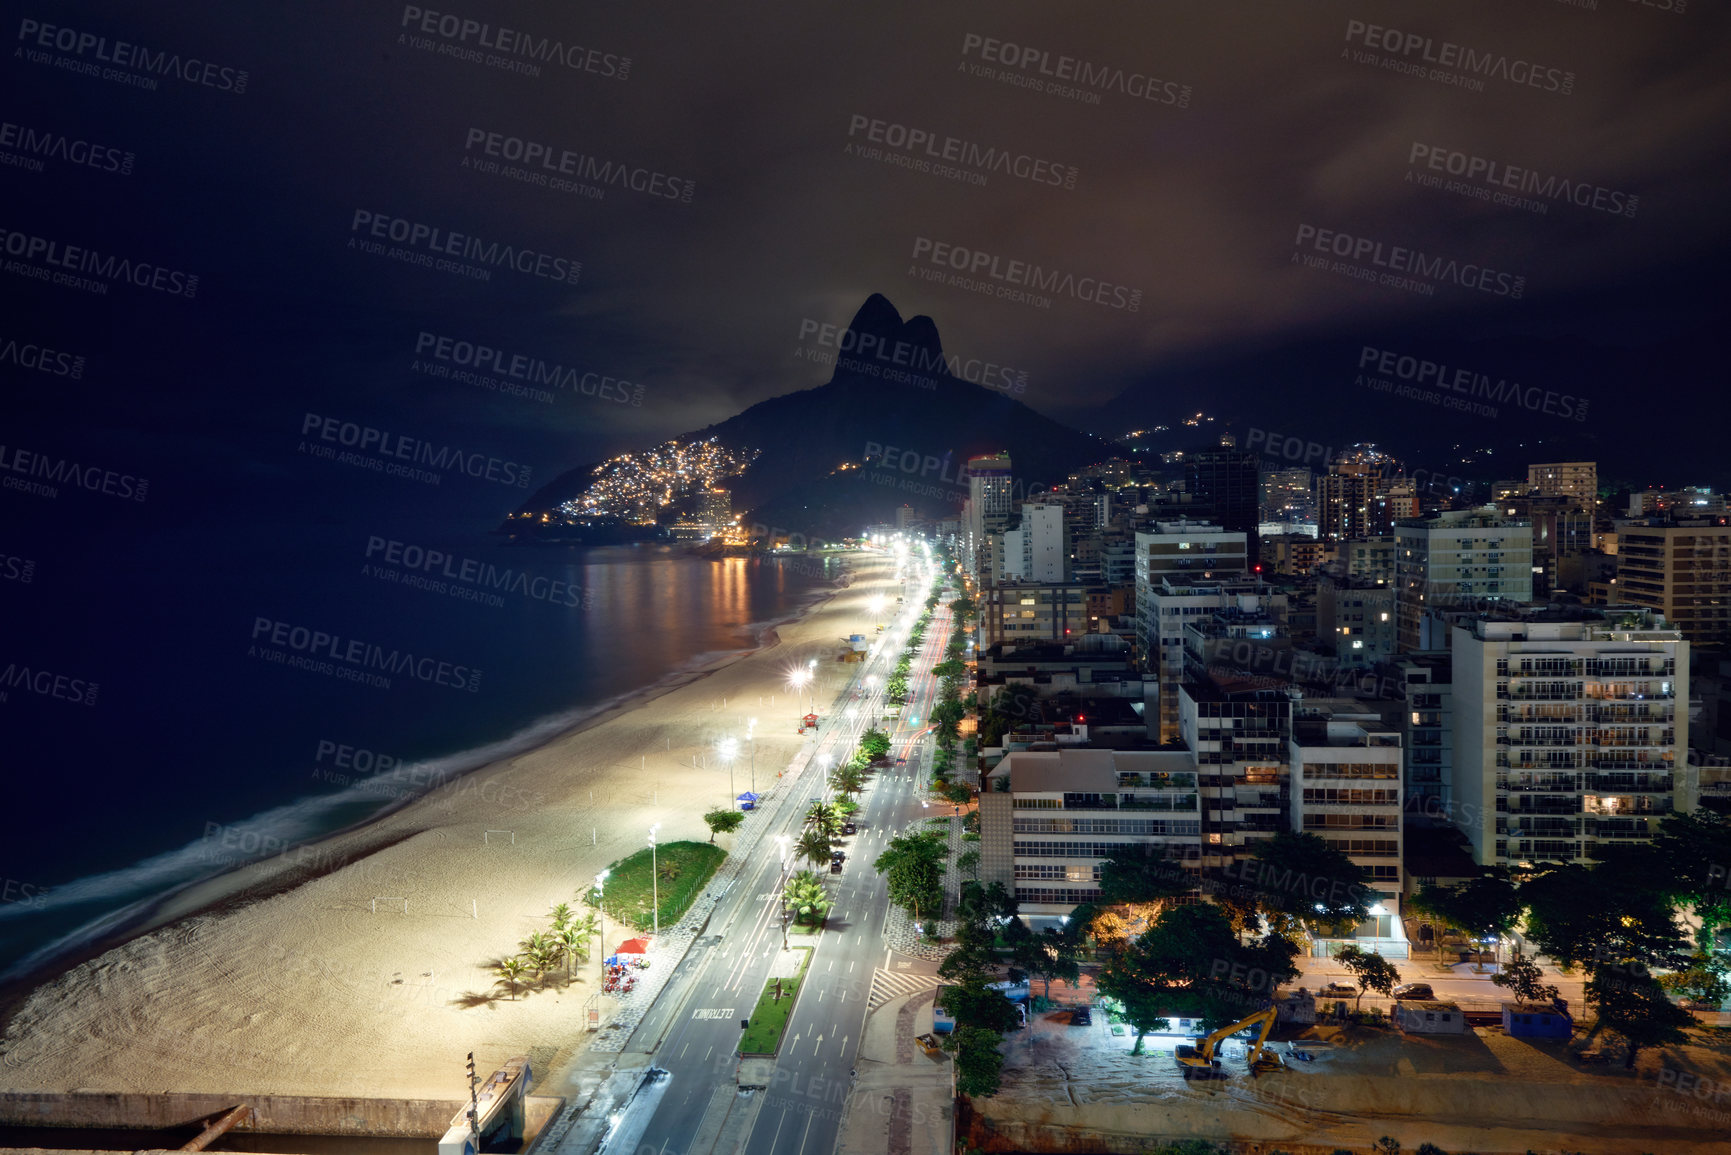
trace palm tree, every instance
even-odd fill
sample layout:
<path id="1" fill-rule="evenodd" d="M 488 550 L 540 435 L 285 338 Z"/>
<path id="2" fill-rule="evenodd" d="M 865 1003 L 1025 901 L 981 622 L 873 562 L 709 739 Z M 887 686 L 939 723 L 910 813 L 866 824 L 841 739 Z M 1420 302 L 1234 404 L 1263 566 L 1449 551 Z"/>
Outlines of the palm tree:
<path id="1" fill-rule="evenodd" d="M 528 967 L 522 958 L 515 956 L 496 962 L 493 967 L 500 975 L 500 982 L 509 985 L 512 1000 L 514 1001 L 517 983 Z"/>
<path id="2" fill-rule="evenodd" d="M 840 833 L 841 821 L 833 806 L 820 801 L 811 805 L 806 812 L 807 824 L 827 837 L 832 837 Z"/>
<path id="3" fill-rule="evenodd" d="M 521 944 L 523 959 L 539 978 L 557 964 L 561 949 L 552 937 L 543 932 L 533 932 Z"/>
<path id="4" fill-rule="evenodd" d="M 805 830 L 795 844 L 794 851 L 796 855 L 815 865 L 829 863 L 831 856 L 832 847 L 830 836 L 822 830 L 815 828 Z"/>
<path id="5" fill-rule="evenodd" d="M 863 789 L 865 775 L 859 765 L 853 762 L 838 764 L 830 773 L 828 780 L 830 788 L 844 795 L 856 793 Z"/>
<path id="6" fill-rule="evenodd" d="M 573 913 L 569 903 L 561 902 L 553 907 L 550 913 L 552 921 L 552 928 L 555 933 L 563 930 L 572 917 Z"/>
<path id="7" fill-rule="evenodd" d="M 579 927 L 567 924 L 554 931 L 554 940 L 564 956 L 567 964 L 567 979 L 573 978 L 575 965 L 581 961 L 587 961 L 589 935 L 585 933 Z"/>

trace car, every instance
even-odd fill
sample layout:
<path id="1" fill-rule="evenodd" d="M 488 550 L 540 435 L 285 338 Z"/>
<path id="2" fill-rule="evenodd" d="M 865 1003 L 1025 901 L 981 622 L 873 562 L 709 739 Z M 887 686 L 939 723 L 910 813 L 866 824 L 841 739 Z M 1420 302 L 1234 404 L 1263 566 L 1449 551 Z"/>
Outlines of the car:
<path id="1" fill-rule="evenodd" d="M 1432 1000 L 1434 995 L 1431 985 L 1426 983 L 1407 983 L 1394 986 L 1392 990 L 1393 997 L 1397 999 Z"/>
<path id="2" fill-rule="evenodd" d="M 1327 997 L 1355 997 L 1360 993 L 1356 987 L 1341 982 L 1329 982 L 1321 988 L 1320 994 Z"/>
<path id="3" fill-rule="evenodd" d="M 1087 1007 L 1072 1008 L 1070 1020 L 1071 1025 L 1091 1025 L 1091 1009 Z"/>
<path id="4" fill-rule="evenodd" d="M 855 823 L 851 822 L 844 822 L 842 829 L 843 835 L 853 835 L 857 833 L 857 828 Z"/>
<path id="5" fill-rule="evenodd" d="M 829 870 L 833 874 L 839 874 L 843 873 L 843 863 L 839 860 L 832 860 Z"/>
<path id="6" fill-rule="evenodd" d="M 845 861 L 846 856 L 845 852 L 839 849 L 833 849 L 831 853 L 831 861 L 837 863 Z"/>

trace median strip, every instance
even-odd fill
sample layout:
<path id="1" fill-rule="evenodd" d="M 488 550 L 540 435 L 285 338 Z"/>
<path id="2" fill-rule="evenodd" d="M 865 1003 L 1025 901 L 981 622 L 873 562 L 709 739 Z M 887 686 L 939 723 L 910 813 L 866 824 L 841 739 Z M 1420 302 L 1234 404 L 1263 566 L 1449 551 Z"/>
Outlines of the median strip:
<path id="1" fill-rule="evenodd" d="M 812 956 L 812 949 L 808 947 L 794 947 L 782 953 L 774 969 L 785 974 L 774 975 L 768 979 L 743 1031 L 739 1051 L 742 1057 L 773 1057 L 778 1051 L 800 987 Z"/>

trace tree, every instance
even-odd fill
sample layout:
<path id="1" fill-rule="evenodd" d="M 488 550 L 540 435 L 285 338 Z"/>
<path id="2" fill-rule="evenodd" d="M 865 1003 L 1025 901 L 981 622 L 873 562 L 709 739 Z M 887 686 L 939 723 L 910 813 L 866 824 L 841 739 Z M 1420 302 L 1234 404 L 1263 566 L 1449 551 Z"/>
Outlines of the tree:
<path id="1" fill-rule="evenodd" d="M 1559 996 L 1558 986 L 1543 983 L 1543 973 L 1540 967 L 1517 949 L 1512 958 L 1500 966 L 1499 973 L 1493 975 L 1491 981 L 1495 984 L 1509 990 L 1517 1002 L 1525 1003 L 1553 1003 Z"/>
<path id="2" fill-rule="evenodd" d="M 1651 847 L 1660 869 L 1655 873 L 1663 880 L 1659 884 L 1674 901 L 1691 903 L 1702 924 L 1699 942 L 1704 949 L 1711 949 L 1716 929 L 1731 924 L 1731 883 L 1727 883 L 1731 865 L 1731 816 L 1700 808 L 1689 813 L 1675 812 L 1662 819 Z"/>
<path id="3" fill-rule="evenodd" d="M 567 978 L 571 977 L 577 963 L 587 961 L 589 953 L 589 941 L 599 933 L 599 924 L 595 914 L 588 913 L 580 918 L 564 923 L 554 933 L 554 937 L 566 960 L 567 966 Z"/>
<path id="4" fill-rule="evenodd" d="M 529 969 L 527 963 L 521 957 L 513 956 L 496 962 L 492 968 L 500 975 L 499 983 L 508 985 L 512 1001 L 514 1002 L 518 980 Z"/>
<path id="5" fill-rule="evenodd" d="M 538 979 L 557 965 L 562 949 L 549 934 L 542 932 L 533 932 L 521 943 L 521 958 L 535 974 Z"/>
<path id="6" fill-rule="evenodd" d="M 887 755 L 890 749 L 890 739 L 887 733 L 880 729 L 874 727 L 865 731 L 860 737 L 860 749 L 867 754 L 871 760 L 881 759 Z"/>
<path id="7" fill-rule="evenodd" d="M 1189 875 L 1172 862 L 1146 854 L 1125 853 L 1108 859 L 1101 865 L 1100 882 L 1100 902 L 1111 904 L 1134 904 L 1155 903 L 1195 892 L 1196 885 Z"/>
<path id="8" fill-rule="evenodd" d="M 784 890 L 783 903 L 791 909 L 797 922 L 802 922 L 814 926 L 821 926 L 833 906 L 820 876 L 810 871 L 802 871 L 791 876 Z"/>
<path id="9" fill-rule="evenodd" d="M 1693 1001 L 1720 1005 L 1731 992 L 1731 984 L 1727 981 L 1726 964 L 1721 957 L 1704 952 L 1698 952 L 1688 960 L 1688 965 L 1672 973 L 1659 976 L 1659 982 L 1667 991 Z"/>
<path id="10" fill-rule="evenodd" d="M 714 843 L 715 835 L 719 833 L 730 833 L 738 828 L 743 822 L 745 816 L 743 811 L 730 808 L 716 808 L 705 812 L 702 818 L 711 831 L 710 842 Z"/>
<path id="11" fill-rule="evenodd" d="M 1054 928 L 1048 927 L 1040 932 L 1018 938 L 1012 945 L 1012 963 L 1033 975 L 1044 979 L 1046 996 L 1049 1000 L 1051 981 L 1055 978 L 1076 984 L 1080 977 L 1079 961 L 1082 953 L 1081 946 L 1074 938 Z"/>
<path id="12" fill-rule="evenodd" d="M 1355 926 L 1366 919 L 1374 896 L 1369 872 L 1316 834 L 1283 832 L 1256 843 L 1251 860 L 1240 868 L 1243 882 L 1248 883 L 1262 912 L 1289 915 L 1307 926 L 1318 923 L 1328 926 Z"/>
<path id="13" fill-rule="evenodd" d="M 830 836 L 817 828 L 813 827 L 805 830 L 794 845 L 794 855 L 815 865 L 829 863 L 833 848 Z"/>
<path id="14" fill-rule="evenodd" d="M 1015 1004 L 1006 997 L 1001 990 L 991 988 L 982 979 L 948 986 L 941 989 L 937 1001 L 955 1020 L 958 1027 L 967 1026 L 991 1031 L 999 1035 L 1016 1028 L 1020 1022 L 1020 1016 Z"/>
<path id="15" fill-rule="evenodd" d="M 954 806 L 959 807 L 971 803 L 973 796 L 971 788 L 964 783 L 952 781 L 944 784 L 938 792 Z"/>
<path id="16" fill-rule="evenodd" d="M 972 598 L 962 597 L 949 602 L 948 607 L 957 620 L 958 624 L 972 618 L 977 612 L 977 603 Z"/>
<path id="17" fill-rule="evenodd" d="M 959 678 L 965 676 L 968 667 L 961 660 L 951 659 L 934 665 L 932 671 L 933 675 L 941 679 L 952 678 Z"/>
<path id="18" fill-rule="evenodd" d="M 1487 940 L 1495 941 L 1500 951 L 1500 940 L 1511 930 L 1520 916 L 1523 904 L 1506 869 L 1496 868 L 1479 877 L 1454 886 L 1435 888 L 1436 892 L 1428 901 L 1443 919 L 1466 933 L 1478 945 Z"/>
<path id="19" fill-rule="evenodd" d="M 891 901 L 907 910 L 915 920 L 920 920 L 922 911 L 932 913 L 941 910 L 943 899 L 941 885 L 947 851 L 947 840 L 941 832 L 927 830 L 900 835 L 892 839 L 874 862 L 874 869 L 885 876 Z"/>
<path id="20" fill-rule="evenodd" d="M 952 1050 L 956 1056 L 956 1086 L 959 1093 L 974 1097 L 990 1097 L 1000 1089 L 1003 1057 L 1000 1051 L 1001 1035 L 995 1032 L 976 1027 L 965 1027 L 958 1024 L 946 1042 L 946 1049 Z"/>
<path id="21" fill-rule="evenodd" d="M 864 773 L 859 766 L 851 762 L 846 762 L 838 765 L 829 772 L 828 783 L 830 788 L 840 794 L 846 795 L 862 791 L 864 784 Z"/>
<path id="22" fill-rule="evenodd" d="M 572 906 L 565 902 L 561 902 L 552 907 L 550 914 L 552 927 L 555 932 L 563 929 L 573 916 Z"/>
<path id="23" fill-rule="evenodd" d="M 1656 980 L 1646 973 L 1637 974 L 1630 969 L 1601 965 L 1595 967 L 1586 988 L 1587 997 L 1597 1005 L 1597 1021 L 1594 1029 L 1607 1028 L 1621 1036 L 1628 1045 L 1625 1068 L 1633 1069 L 1640 1048 L 1687 1042 L 1684 1028 L 1697 1025 L 1694 1017 L 1669 999 Z"/>
<path id="24" fill-rule="evenodd" d="M 1601 863 L 1591 867 L 1573 864 L 1548 867 L 1520 885 L 1518 896 L 1527 909 L 1526 934 L 1547 956 L 1570 965 L 1637 960 L 1645 966 L 1661 964 L 1680 956 L 1686 942 L 1669 899 L 1645 888 L 1640 874 L 1630 875 Z"/>
<path id="25" fill-rule="evenodd" d="M 1359 990 L 1355 1003 L 1356 1011 L 1366 990 L 1374 990 L 1385 996 L 1390 995 L 1394 985 L 1400 981 L 1398 969 L 1379 953 L 1366 951 L 1353 944 L 1347 944 L 1336 952 L 1334 958 L 1355 976 Z"/>
<path id="26" fill-rule="evenodd" d="M 958 855 L 956 866 L 959 870 L 969 875 L 976 878 L 980 859 L 980 852 L 976 849 L 970 849 Z"/>
<path id="27" fill-rule="evenodd" d="M 830 804 L 819 801 L 811 804 L 806 811 L 806 821 L 808 826 L 832 838 L 839 834 L 841 825 L 840 816 Z"/>

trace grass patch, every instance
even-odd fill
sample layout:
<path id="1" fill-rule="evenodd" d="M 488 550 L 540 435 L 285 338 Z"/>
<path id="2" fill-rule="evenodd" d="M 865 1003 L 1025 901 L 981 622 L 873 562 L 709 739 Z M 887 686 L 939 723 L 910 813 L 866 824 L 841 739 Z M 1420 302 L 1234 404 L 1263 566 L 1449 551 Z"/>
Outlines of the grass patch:
<path id="1" fill-rule="evenodd" d="M 681 841 L 658 846 L 653 856 L 663 874 L 657 883 L 652 877 L 652 851 L 647 847 L 613 863 L 604 890 L 605 913 L 616 924 L 628 924 L 640 932 L 653 929 L 652 895 L 658 890 L 660 924 L 671 926 L 686 912 L 725 858 L 725 852 L 719 847 L 706 842 Z"/>
<path id="2" fill-rule="evenodd" d="M 776 999 L 776 978 L 768 980 L 750 1016 L 750 1025 L 743 1030 L 739 1050 L 742 1055 L 774 1055 L 777 1051 L 805 973 L 812 956 L 812 948 L 794 948 L 805 952 L 796 976 L 780 979 L 780 999 Z"/>

